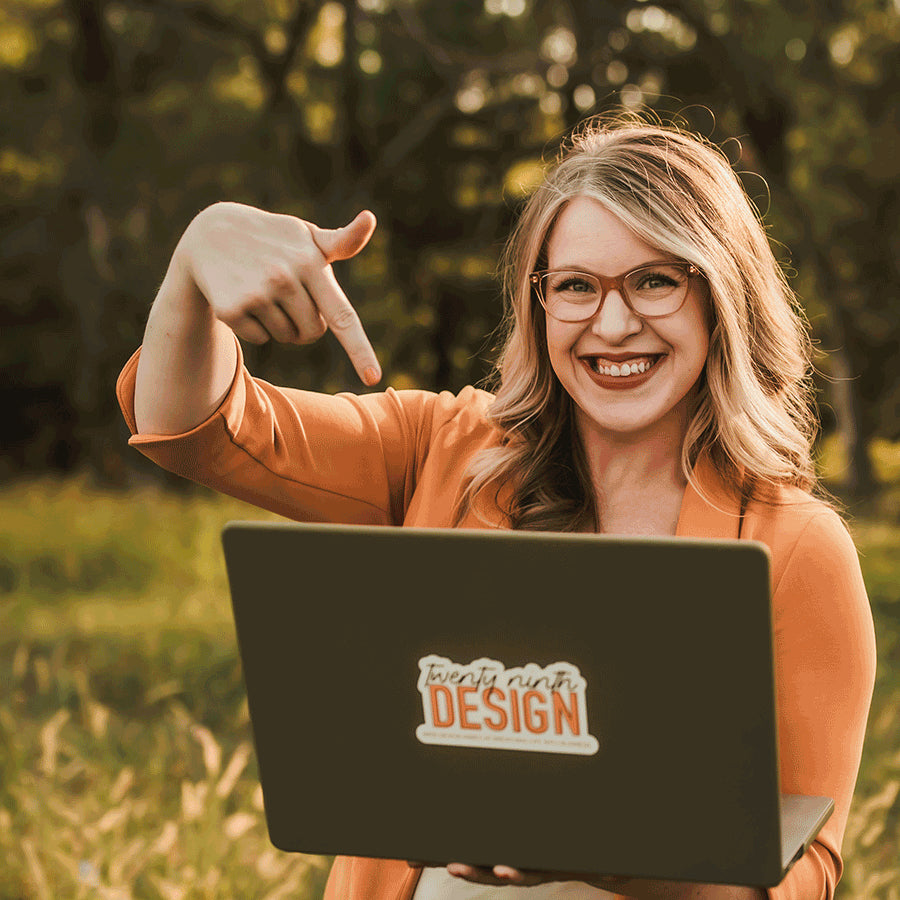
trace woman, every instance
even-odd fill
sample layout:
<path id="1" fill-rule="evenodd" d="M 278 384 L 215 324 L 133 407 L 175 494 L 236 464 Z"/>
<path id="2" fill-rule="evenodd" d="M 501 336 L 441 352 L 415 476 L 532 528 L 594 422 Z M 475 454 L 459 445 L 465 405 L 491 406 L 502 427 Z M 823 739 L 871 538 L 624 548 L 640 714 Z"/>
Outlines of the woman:
<path id="1" fill-rule="evenodd" d="M 506 528 L 757 539 L 771 548 L 782 791 L 834 797 L 837 809 L 807 853 L 769 897 L 831 898 L 842 868 L 840 847 L 859 762 L 874 674 L 872 621 L 853 544 L 836 514 L 813 494 L 808 338 L 760 223 L 726 159 L 700 138 L 635 120 L 587 126 L 575 134 L 524 210 L 506 256 L 507 329 L 494 394 L 468 387 L 457 395 L 412 391 L 330 396 L 272 387 L 245 372 L 237 339 L 307 343 L 332 329 L 368 386 L 381 378 L 377 360 L 354 310 L 336 282 L 329 263 L 358 254 L 375 228 L 370 212 L 337 231 L 233 204 L 217 204 L 194 219 L 178 245 L 149 319 L 143 346 L 121 373 L 118 395 L 138 449 L 173 471 L 290 517 L 362 523 Z M 499 865 L 490 871 L 457 863 L 424 872 L 403 862 L 338 858 L 329 883 L 327 898 L 431 898 L 517 897 L 749 898 L 767 896 L 761 889 L 602 878 L 588 885 L 555 873 L 525 873 Z"/>

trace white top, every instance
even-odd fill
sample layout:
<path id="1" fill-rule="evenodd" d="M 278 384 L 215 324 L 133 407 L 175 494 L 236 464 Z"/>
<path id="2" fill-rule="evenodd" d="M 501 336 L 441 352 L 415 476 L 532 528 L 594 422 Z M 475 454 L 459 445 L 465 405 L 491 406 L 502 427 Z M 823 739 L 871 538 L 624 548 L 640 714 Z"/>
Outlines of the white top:
<path id="1" fill-rule="evenodd" d="M 412 900 L 614 900 L 615 895 L 607 891 L 590 886 L 582 882 L 555 882 L 530 887 L 512 886 L 495 886 L 475 884 L 449 874 L 445 868 L 426 867 L 423 871 Z"/>

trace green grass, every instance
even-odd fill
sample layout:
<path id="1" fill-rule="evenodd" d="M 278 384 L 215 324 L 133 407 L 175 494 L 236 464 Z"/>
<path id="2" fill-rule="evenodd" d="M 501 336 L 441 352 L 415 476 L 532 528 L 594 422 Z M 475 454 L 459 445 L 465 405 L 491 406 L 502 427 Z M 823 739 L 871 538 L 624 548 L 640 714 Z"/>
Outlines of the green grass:
<path id="1" fill-rule="evenodd" d="M 275 518 L 236 501 L 209 495 L 182 497 L 149 489 L 122 496 L 88 489 L 83 482 L 43 480 L 8 488 L 0 499 L 0 739 L 0 900 L 67 898 L 261 898 L 316 897 L 322 894 L 329 862 L 326 858 L 281 853 L 270 845 L 266 833 L 219 540 L 220 527 L 230 519 Z"/>
<path id="2" fill-rule="evenodd" d="M 277 518 L 238 502 L 206 493 L 179 497 L 150 488 L 122 495 L 93 490 L 81 480 L 40 480 L 5 488 L 0 500 L 0 814 L 0 900 L 75 898 L 190 900 L 194 898 L 320 898 L 329 866 L 326 858 L 280 853 L 269 844 L 265 828 L 219 540 L 221 526 L 230 519 Z M 891 514 L 852 521 L 879 634 L 879 671 L 864 758 L 845 842 L 846 873 L 838 893 L 840 900 L 899 900 L 897 849 L 900 844 L 900 546 L 900 517 Z M 889 446 L 881 456 L 895 464 L 900 456 Z"/>

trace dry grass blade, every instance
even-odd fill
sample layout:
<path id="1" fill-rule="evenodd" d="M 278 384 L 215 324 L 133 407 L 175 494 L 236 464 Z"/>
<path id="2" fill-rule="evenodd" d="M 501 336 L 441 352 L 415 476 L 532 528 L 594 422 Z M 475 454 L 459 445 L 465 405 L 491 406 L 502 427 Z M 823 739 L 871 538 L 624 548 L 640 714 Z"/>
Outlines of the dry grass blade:
<path id="1" fill-rule="evenodd" d="M 865 849 L 871 848 L 875 843 L 884 833 L 886 827 L 886 823 L 882 817 L 881 819 L 871 822 L 862 834 L 857 841 L 858 846 Z"/>
<path id="2" fill-rule="evenodd" d="M 101 886 L 97 892 L 101 900 L 134 900 L 133 894 L 126 887 L 105 887 Z"/>
<path id="3" fill-rule="evenodd" d="M 8 708 L 0 706 L 0 727 L 10 733 L 14 733 L 17 729 L 17 721 Z"/>
<path id="4" fill-rule="evenodd" d="M 153 854 L 166 855 L 174 848 L 178 837 L 178 825 L 173 820 L 166 821 L 161 832 L 151 846 L 150 851 Z"/>
<path id="5" fill-rule="evenodd" d="M 213 777 L 217 776 L 220 770 L 222 753 L 221 748 L 208 728 L 198 724 L 191 727 L 191 735 L 201 744 L 204 762 L 206 768 L 209 776 Z"/>
<path id="6" fill-rule="evenodd" d="M 891 872 L 879 872 L 872 875 L 865 883 L 865 892 L 863 896 L 868 900 L 874 900 L 881 888 L 890 885 L 895 878 L 895 873 Z"/>
<path id="7" fill-rule="evenodd" d="M 146 693 L 144 701 L 148 707 L 159 701 L 170 697 L 176 695 L 182 691 L 180 682 L 171 678 L 170 680 L 152 686 Z"/>
<path id="8" fill-rule="evenodd" d="M 252 750 L 250 742 L 243 741 L 234 751 L 215 789 L 216 795 L 221 798 L 227 797 L 233 789 L 238 779 L 245 768 L 250 758 Z"/>
<path id="9" fill-rule="evenodd" d="M 168 701 L 167 706 L 169 712 L 178 728 L 188 730 L 195 724 L 194 720 L 184 705 L 177 698 L 173 698 Z"/>
<path id="10" fill-rule="evenodd" d="M 105 834 L 114 830 L 125 824 L 129 819 L 131 811 L 131 804 L 127 802 L 118 807 L 108 810 L 99 820 L 96 827 L 100 834 Z"/>
<path id="11" fill-rule="evenodd" d="M 26 837 L 21 843 L 22 849 L 35 892 L 34 900 L 50 900 L 51 896 L 46 874 L 40 862 L 34 843 Z"/>
<path id="12" fill-rule="evenodd" d="M 869 818 L 872 813 L 892 807 L 900 791 L 900 781 L 895 779 L 886 783 L 880 792 L 867 799 L 859 808 L 859 814 L 864 820 Z"/>
<path id="13" fill-rule="evenodd" d="M 139 836 L 131 840 L 121 852 L 117 853 L 110 863 L 109 868 L 109 879 L 112 884 L 127 883 L 140 867 L 140 858 L 146 846 L 146 840 Z"/>
<path id="14" fill-rule="evenodd" d="M 12 672 L 13 678 L 16 682 L 20 682 L 24 678 L 27 671 L 27 667 L 30 654 L 29 648 L 24 644 L 19 644 L 16 648 L 12 663 Z"/>
<path id="15" fill-rule="evenodd" d="M 57 711 L 43 727 L 40 733 L 40 742 L 42 750 L 40 765 L 40 771 L 47 775 L 53 774 L 56 768 L 56 759 L 59 746 L 59 732 L 70 717 L 68 710 L 62 709 Z"/>
<path id="16" fill-rule="evenodd" d="M 88 774 L 87 767 L 84 760 L 74 757 L 58 769 L 57 776 L 59 783 L 64 784 Z"/>
<path id="17" fill-rule="evenodd" d="M 73 826 L 80 826 L 82 823 L 82 816 L 80 812 L 72 807 L 70 803 L 65 802 L 57 797 L 51 795 L 46 798 L 46 802 L 48 809 Z"/>
<path id="18" fill-rule="evenodd" d="M 269 846 L 257 857 L 255 868 L 258 875 L 265 880 L 272 881 L 282 876 L 287 870 L 290 864 L 290 857 L 286 854 L 275 850 L 273 847 Z"/>
<path id="19" fill-rule="evenodd" d="M 155 874 L 151 874 L 150 879 L 157 890 L 162 900 L 184 900 L 187 894 L 187 889 L 169 880 Z"/>
<path id="20" fill-rule="evenodd" d="M 222 871 L 217 867 L 212 867 L 206 873 L 199 885 L 205 895 L 210 897 L 214 896 L 222 877 Z"/>
<path id="21" fill-rule="evenodd" d="M 223 832 L 229 839 L 234 840 L 238 839 L 257 824 L 257 817 L 251 814 L 243 812 L 237 812 L 226 819 L 223 824 Z"/>
<path id="22" fill-rule="evenodd" d="M 869 728 L 872 734 L 881 735 L 886 735 L 895 731 L 897 726 L 898 707 L 900 709 L 900 691 L 895 691 L 891 702 L 885 705 L 870 724 Z"/>
<path id="23" fill-rule="evenodd" d="M 120 772 L 110 789 L 109 796 L 109 802 L 112 804 L 117 804 L 121 802 L 133 784 L 135 773 L 133 767 L 129 766 L 125 766 Z"/>
<path id="24" fill-rule="evenodd" d="M 263 900 L 283 900 L 293 895 L 301 888 L 303 881 L 303 873 L 298 873 L 277 886 L 271 891 L 264 895 Z"/>
<path id="25" fill-rule="evenodd" d="M 200 818 L 203 814 L 210 785 L 206 781 L 195 784 L 188 781 L 183 781 L 181 802 L 183 819 L 187 822 L 194 821 Z"/>
<path id="26" fill-rule="evenodd" d="M 106 735 L 109 723 L 111 713 L 108 708 L 96 701 L 91 700 L 87 702 L 86 711 L 88 726 L 93 737 L 97 739 L 101 739 Z"/>
<path id="27" fill-rule="evenodd" d="M 89 884 L 96 887 L 99 882 L 95 880 L 88 881 L 85 875 L 86 871 L 95 872 L 95 870 L 91 864 L 83 860 L 79 860 L 72 855 L 58 848 L 50 848 L 49 852 L 57 862 L 58 866 L 66 873 L 73 883 L 80 884 Z"/>

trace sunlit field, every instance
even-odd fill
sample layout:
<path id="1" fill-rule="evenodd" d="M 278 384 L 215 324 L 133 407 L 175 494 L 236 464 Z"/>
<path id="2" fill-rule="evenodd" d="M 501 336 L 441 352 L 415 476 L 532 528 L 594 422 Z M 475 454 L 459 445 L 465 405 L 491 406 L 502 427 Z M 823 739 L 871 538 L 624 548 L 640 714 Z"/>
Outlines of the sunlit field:
<path id="1" fill-rule="evenodd" d="M 0 497 L 0 801 L 0 900 L 76 898 L 187 900 L 191 898 L 320 898 L 330 860 L 282 853 L 268 844 L 219 541 L 220 527 L 229 519 L 274 518 L 237 502 L 203 493 L 179 497 L 150 488 L 125 495 L 96 491 L 81 481 L 43 480 L 6 488 Z M 845 845 L 846 872 L 838 894 L 841 900 L 900 899 L 900 590 L 900 505 L 889 498 L 900 468 L 893 447 L 880 450 L 881 472 L 895 481 L 873 514 L 853 516 L 850 524 L 860 549 L 879 636 L 879 672 L 865 755 Z"/>

